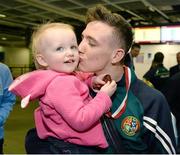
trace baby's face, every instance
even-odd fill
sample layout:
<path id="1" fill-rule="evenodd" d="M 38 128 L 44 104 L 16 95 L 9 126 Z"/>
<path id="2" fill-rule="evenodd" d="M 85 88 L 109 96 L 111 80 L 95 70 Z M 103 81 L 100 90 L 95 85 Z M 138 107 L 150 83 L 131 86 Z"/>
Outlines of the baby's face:
<path id="1" fill-rule="evenodd" d="M 54 71 L 69 73 L 73 72 L 76 68 L 78 64 L 79 60 L 79 55 L 77 41 L 75 34 L 72 29 L 66 28 L 49 28 L 42 34 L 40 42 L 40 53 L 47 67 L 47 69 L 56 70 Z"/>

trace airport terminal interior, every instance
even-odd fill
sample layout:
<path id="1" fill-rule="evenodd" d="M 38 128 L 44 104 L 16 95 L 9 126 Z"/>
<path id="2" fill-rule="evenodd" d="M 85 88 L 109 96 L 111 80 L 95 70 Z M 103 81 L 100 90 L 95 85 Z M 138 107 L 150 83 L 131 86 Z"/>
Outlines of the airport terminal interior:
<path id="1" fill-rule="evenodd" d="M 87 9 L 97 4 L 101 4 L 105 6 L 113 12 L 121 15 L 132 25 L 134 34 L 134 41 L 142 46 L 141 47 L 139 55 L 134 59 L 135 71 L 138 77 L 142 80 L 144 75 L 150 67 L 155 53 L 161 51 L 164 55 L 164 64 L 167 69 L 177 64 L 176 57 L 176 53 L 180 51 L 180 0 L 0 0 L 0 61 L 8 65 L 14 78 L 19 76 L 34 69 L 34 65 L 30 46 L 32 33 L 35 27 L 42 23 L 51 22 L 62 22 L 70 24 L 74 26 L 78 39 L 78 43 L 81 39 L 81 33 L 85 26 L 85 16 Z M 24 146 L 24 139 L 27 131 L 34 126 L 34 120 L 33 115 L 34 109 L 38 106 L 38 102 L 33 102 L 27 109 L 21 109 L 20 104 L 20 99 L 17 97 L 17 102 L 9 116 L 5 126 L 5 131 L 4 154 L 11 154 L 13 153 L 18 154 L 26 153 Z"/>

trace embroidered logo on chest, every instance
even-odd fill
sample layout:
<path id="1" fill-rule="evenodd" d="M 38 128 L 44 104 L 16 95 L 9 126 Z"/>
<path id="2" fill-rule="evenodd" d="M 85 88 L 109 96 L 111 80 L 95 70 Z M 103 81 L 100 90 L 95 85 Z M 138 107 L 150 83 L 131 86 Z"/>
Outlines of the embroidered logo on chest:
<path id="1" fill-rule="evenodd" d="M 136 117 L 132 116 L 128 116 L 124 118 L 121 125 L 121 128 L 124 133 L 129 136 L 134 136 L 138 131 L 140 127 L 140 123 L 138 119 Z"/>

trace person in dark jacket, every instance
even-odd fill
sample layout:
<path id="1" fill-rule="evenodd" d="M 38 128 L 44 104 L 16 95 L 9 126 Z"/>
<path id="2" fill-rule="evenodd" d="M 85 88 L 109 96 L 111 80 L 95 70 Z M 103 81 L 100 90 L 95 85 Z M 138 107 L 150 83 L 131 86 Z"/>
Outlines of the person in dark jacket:
<path id="1" fill-rule="evenodd" d="M 134 60 L 133 59 L 139 55 L 141 47 L 140 44 L 134 43 L 133 44 L 129 53 L 127 53 L 125 57 L 124 64 L 129 67 L 133 67 L 131 68 L 135 69 L 134 62 Z"/>
<path id="2" fill-rule="evenodd" d="M 104 153 L 133 153 L 131 154 L 150 153 L 159 154 L 166 153 L 172 154 L 176 153 L 175 147 L 176 147 L 174 132 L 172 124 L 170 110 L 167 102 L 163 94 L 147 85 L 136 77 L 134 70 L 124 66 L 124 57 L 129 50 L 131 46 L 133 38 L 132 29 L 131 27 L 123 17 L 117 14 L 112 13 L 102 6 L 96 6 L 96 7 L 89 9 L 87 13 L 87 25 L 85 29 L 82 33 L 82 40 L 79 46 L 80 58 L 79 69 L 88 72 L 95 72 L 95 74 L 109 74 L 117 83 L 117 89 L 112 98 L 113 104 L 110 112 L 102 118 L 102 122 L 106 136 L 110 146 Z"/>
<path id="3" fill-rule="evenodd" d="M 178 146 L 177 153 L 180 153 L 180 111 L 179 113 L 180 105 L 180 94 L 178 90 L 180 89 L 180 72 L 178 72 L 178 73 L 174 75 L 171 77 L 170 78 L 165 86 L 164 85 L 163 93 L 165 96 L 170 106 L 170 108 L 176 119 L 176 123 L 178 134 Z"/>
<path id="4" fill-rule="evenodd" d="M 179 51 L 176 55 L 177 65 L 171 67 L 170 70 L 170 77 L 179 72 L 180 72 L 180 53 Z"/>

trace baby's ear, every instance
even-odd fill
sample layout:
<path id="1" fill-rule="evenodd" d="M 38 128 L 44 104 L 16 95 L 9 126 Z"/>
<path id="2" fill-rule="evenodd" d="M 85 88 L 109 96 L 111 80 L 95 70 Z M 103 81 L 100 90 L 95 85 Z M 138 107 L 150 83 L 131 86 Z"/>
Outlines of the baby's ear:
<path id="1" fill-rule="evenodd" d="M 47 67 L 48 65 L 46 62 L 46 61 L 43 56 L 44 55 L 38 54 L 36 56 L 36 60 L 38 64 L 44 67 Z"/>

